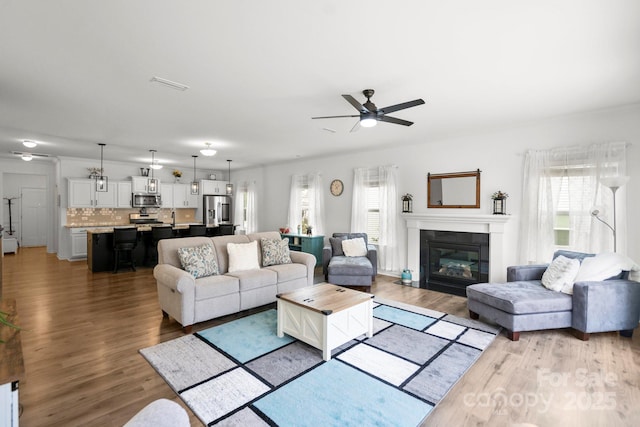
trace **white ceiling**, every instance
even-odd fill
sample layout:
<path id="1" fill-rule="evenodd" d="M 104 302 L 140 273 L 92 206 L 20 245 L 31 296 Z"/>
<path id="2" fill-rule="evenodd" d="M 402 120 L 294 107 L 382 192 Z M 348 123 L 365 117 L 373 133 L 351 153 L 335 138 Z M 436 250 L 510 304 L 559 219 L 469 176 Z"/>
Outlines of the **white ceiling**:
<path id="1" fill-rule="evenodd" d="M 235 168 L 382 146 L 427 142 L 450 135 L 640 102 L 640 2 L 636 0 L 464 0 L 356 1 L 244 0 L 224 1 L 198 0 L 0 0 L 0 156 L 24 150 L 19 141 L 30 138 L 41 143 L 32 151 L 57 156 L 100 158 L 97 143 L 106 143 L 104 159 L 149 163 L 150 149 L 158 150 L 156 158 L 168 166 L 192 166 L 192 157 L 208 140 L 219 153 L 213 158 L 198 157 L 198 168 L 226 169 L 226 159 L 233 159 Z M 351 134 L 356 119 L 310 120 L 312 116 L 353 114 L 358 112 L 339 95 L 351 94 L 363 103 L 362 89 L 375 88 L 373 102 L 382 107 L 423 97 L 427 104 L 391 114 L 416 123 L 410 127 L 384 123 Z M 188 85 L 190 89 L 182 92 L 149 82 L 154 75 Z"/>

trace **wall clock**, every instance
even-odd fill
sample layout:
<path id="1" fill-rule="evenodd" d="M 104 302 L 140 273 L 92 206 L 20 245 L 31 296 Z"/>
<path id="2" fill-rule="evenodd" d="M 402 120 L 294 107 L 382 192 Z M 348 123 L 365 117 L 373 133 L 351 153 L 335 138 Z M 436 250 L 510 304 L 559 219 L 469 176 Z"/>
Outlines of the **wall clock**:
<path id="1" fill-rule="evenodd" d="M 338 179 L 335 179 L 331 182 L 330 187 L 330 191 L 333 196 L 339 196 L 343 193 L 344 189 L 344 185 L 342 181 Z"/>

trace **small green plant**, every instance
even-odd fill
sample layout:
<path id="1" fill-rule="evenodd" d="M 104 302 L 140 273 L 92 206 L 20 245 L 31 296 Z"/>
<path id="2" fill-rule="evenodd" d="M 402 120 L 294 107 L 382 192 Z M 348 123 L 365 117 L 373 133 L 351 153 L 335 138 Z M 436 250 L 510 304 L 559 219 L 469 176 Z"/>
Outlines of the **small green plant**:
<path id="1" fill-rule="evenodd" d="M 0 324 L 3 325 L 13 328 L 17 330 L 21 330 L 21 328 L 8 321 L 6 317 L 8 314 L 4 312 L 0 311 Z M 0 343 L 3 343 L 6 342 L 1 339 L 0 338 Z"/>

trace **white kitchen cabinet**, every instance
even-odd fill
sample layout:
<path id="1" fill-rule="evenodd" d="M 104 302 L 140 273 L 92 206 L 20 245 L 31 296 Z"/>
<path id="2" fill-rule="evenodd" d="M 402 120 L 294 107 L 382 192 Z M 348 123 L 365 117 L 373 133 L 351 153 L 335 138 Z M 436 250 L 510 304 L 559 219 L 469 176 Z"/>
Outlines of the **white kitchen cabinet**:
<path id="1" fill-rule="evenodd" d="M 199 195 L 191 195 L 191 188 L 190 184 L 173 184 L 173 208 L 197 208 L 198 205 Z"/>
<path id="2" fill-rule="evenodd" d="M 117 184 L 109 182 L 108 186 L 108 191 L 104 192 L 95 192 L 95 180 L 89 179 L 68 179 L 68 207 L 73 208 L 94 207 L 116 207 L 117 199 Z"/>
<path id="3" fill-rule="evenodd" d="M 173 208 L 174 206 L 173 184 L 161 184 L 160 186 L 161 204 L 162 208 Z"/>
<path id="4" fill-rule="evenodd" d="M 227 181 L 209 180 L 201 180 L 200 185 L 201 191 L 199 192 L 203 195 L 221 195 L 226 194 L 226 187 Z"/>
<path id="5" fill-rule="evenodd" d="M 82 258 L 86 258 L 87 254 L 87 233 L 85 228 L 71 228 L 70 234 L 71 234 L 71 259 Z"/>
<path id="6" fill-rule="evenodd" d="M 132 183 L 128 181 L 121 181 L 117 183 L 117 208 L 132 208 Z"/>
<path id="7" fill-rule="evenodd" d="M 143 177 L 131 176 L 132 188 L 132 192 L 135 193 L 154 193 L 149 190 L 148 183 L 149 177 Z M 160 181 L 158 178 L 158 184 Z M 157 193 L 158 191 L 154 192 Z"/>

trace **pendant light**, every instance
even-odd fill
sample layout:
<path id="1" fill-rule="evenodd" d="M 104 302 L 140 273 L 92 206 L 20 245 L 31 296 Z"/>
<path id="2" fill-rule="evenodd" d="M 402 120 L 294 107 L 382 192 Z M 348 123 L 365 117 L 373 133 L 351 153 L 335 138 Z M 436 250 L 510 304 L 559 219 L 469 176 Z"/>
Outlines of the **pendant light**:
<path id="1" fill-rule="evenodd" d="M 104 175 L 103 162 L 103 149 L 106 144 L 102 143 L 98 143 L 101 151 L 99 176 L 96 176 L 96 189 L 95 187 L 96 192 L 108 192 L 108 177 Z"/>
<path id="2" fill-rule="evenodd" d="M 158 167 L 154 167 L 154 165 L 158 165 L 155 162 L 155 154 L 156 150 L 148 150 L 151 152 L 152 156 L 152 161 L 150 166 L 151 170 L 151 174 L 147 182 L 147 192 L 150 193 L 154 194 L 158 192 L 158 186 L 159 188 L 158 179 L 155 179 L 153 173 L 154 169 L 159 169 Z"/>
<path id="3" fill-rule="evenodd" d="M 228 195 L 232 195 L 233 191 L 233 184 L 231 183 L 230 170 L 230 165 L 232 161 L 233 160 L 227 160 L 228 164 L 228 182 L 226 185 L 226 194 Z"/>
<path id="4" fill-rule="evenodd" d="M 192 155 L 194 164 L 193 182 L 192 180 L 191 185 L 191 195 L 195 195 L 199 194 L 199 184 L 196 180 L 196 160 L 198 156 L 196 155 Z"/>

